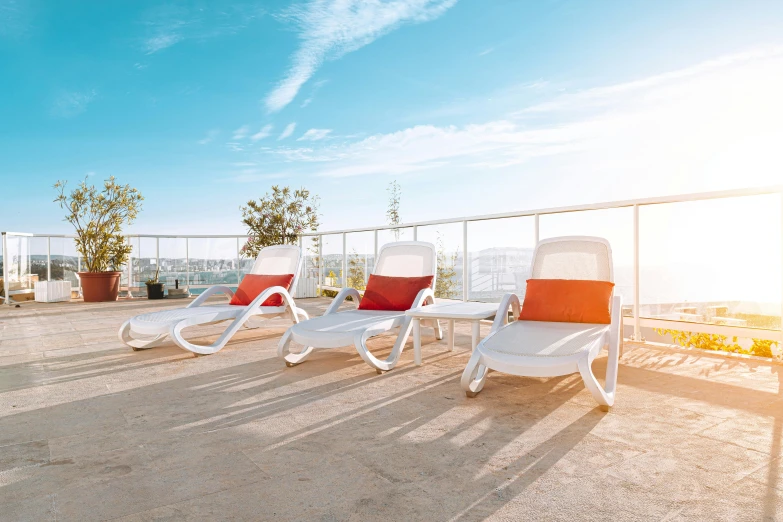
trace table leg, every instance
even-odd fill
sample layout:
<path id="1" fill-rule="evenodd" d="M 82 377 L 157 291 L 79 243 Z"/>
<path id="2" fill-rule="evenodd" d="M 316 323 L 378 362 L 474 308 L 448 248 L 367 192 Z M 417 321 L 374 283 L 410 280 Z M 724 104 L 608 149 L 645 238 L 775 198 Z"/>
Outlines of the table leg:
<path id="1" fill-rule="evenodd" d="M 413 318 L 413 329 L 414 353 L 414 361 L 415 365 L 419 366 L 422 364 L 421 349 L 421 320 L 417 318 Z"/>
<path id="2" fill-rule="evenodd" d="M 454 344 L 455 330 L 454 332 L 455 324 L 455 320 L 448 320 L 448 345 L 449 351 L 454 351 Z"/>
<path id="3" fill-rule="evenodd" d="M 480 333 L 480 321 L 477 320 L 472 322 L 472 351 L 475 351 L 479 341 Z"/>

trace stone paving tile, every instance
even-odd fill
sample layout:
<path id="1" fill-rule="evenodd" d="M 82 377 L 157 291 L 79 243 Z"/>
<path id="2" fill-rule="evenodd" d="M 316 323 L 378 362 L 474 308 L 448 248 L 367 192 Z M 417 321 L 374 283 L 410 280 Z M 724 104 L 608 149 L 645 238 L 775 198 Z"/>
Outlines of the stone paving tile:
<path id="1" fill-rule="evenodd" d="M 783 467 L 781 460 L 783 421 L 783 366 L 629 342 L 621 364 L 617 404 L 608 415 L 600 412 L 578 376 L 525 378 L 493 372 L 479 397 L 468 400 L 459 388 L 459 377 L 469 355 L 469 327 L 459 324 L 454 351 L 425 334 L 422 367 L 416 367 L 406 349 L 396 370 L 377 376 L 351 348 L 318 351 L 303 365 L 286 369 L 275 356 L 276 345 L 288 324 L 283 319 L 241 331 L 219 354 L 197 358 L 169 343 L 148 351 L 133 352 L 117 341 L 116 330 L 131 315 L 183 304 L 137 300 L 107 304 L 27 305 L 19 309 L 0 309 L 0 503 L 2 520 L 506 520 L 783 520 Z M 222 326 L 193 327 L 185 333 L 200 343 L 213 342 Z M 388 335 L 371 341 L 371 349 L 381 357 L 389 352 L 395 339 Z M 300 300 L 311 316 L 322 313 L 329 300 Z M 597 376 L 605 373 L 605 357 L 593 364 Z"/>

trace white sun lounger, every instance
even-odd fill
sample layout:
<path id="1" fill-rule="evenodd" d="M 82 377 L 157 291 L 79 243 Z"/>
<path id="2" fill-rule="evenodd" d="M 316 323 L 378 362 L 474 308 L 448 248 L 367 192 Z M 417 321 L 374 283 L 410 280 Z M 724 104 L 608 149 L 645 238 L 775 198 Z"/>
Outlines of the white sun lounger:
<path id="1" fill-rule="evenodd" d="M 520 315 L 520 300 L 515 294 L 507 294 L 503 297 L 489 335 L 477 346 L 462 376 L 461 384 L 468 397 L 474 397 L 483 389 L 489 369 L 520 376 L 549 377 L 580 373 L 586 386 L 604 411 L 614 404 L 621 343 L 621 296 L 613 295 L 611 307 L 611 323 L 607 325 L 578 323 L 523 321 L 518 320 L 508 324 L 508 309 L 512 307 L 514 319 Z M 612 255 L 609 243 L 601 238 L 576 236 L 547 239 L 539 242 L 533 255 L 531 279 L 572 279 L 613 281 Z M 601 386 L 592 371 L 591 364 L 604 346 L 608 346 L 608 361 L 605 387 Z"/>
<path id="2" fill-rule="evenodd" d="M 323 316 L 295 324 L 286 331 L 278 346 L 278 355 L 289 367 L 299 364 L 309 357 L 315 348 L 336 348 L 354 345 L 362 359 L 379 373 L 393 369 L 397 363 L 411 331 L 412 325 L 411 318 L 405 315 L 405 311 L 337 310 L 349 295 L 358 308 L 361 298 L 357 289 L 345 288 L 340 291 Z M 373 274 L 392 277 L 415 277 L 436 275 L 436 252 L 433 244 L 425 242 L 395 242 L 382 246 Z M 396 329 L 400 329 L 396 342 L 389 356 L 384 360 L 378 359 L 367 349 L 366 342 L 370 338 Z M 418 293 L 411 308 L 434 302 L 435 279 L 431 288 L 423 289 Z M 434 327 L 437 339 L 442 339 L 442 333 L 438 321 L 431 321 L 425 325 Z M 290 353 L 289 346 L 292 341 L 305 346 L 300 353 Z"/>
<path id="3" fill-rule="evenodd" d="M 186 307 L 138 315 L 125 322 L 119 330 L 119 337 L 126 344 L 136 350 L 147 349 L 162 343 L 168 335 L 180 347 L 199 355 L 212 354 L 222 349 L 236 332 L 252 317 L 268 319 L 289 315 L 294 323 L 298 323 L 300 317 L 307 320 L 308 316 L 305 311 L 296 307 L 293 297 L 302 263 L 301 249 L 297 246 L 281 245 L 267 247 L 262 250 L 255 262 L 250 273 L 267 275 L 294 274 L 290 292 L 281 286 L 268 288 L 258 296 L 247 306 L 224 304 L 203 304 L 209 297 L 219 293 L 225 293 L 229 298 L 233 297 L 233 291 L 226 286 L 220 285 L 210 287 Z M 206 346 L 193 344 L 184 339 L 181 331 L 188 326 L 207 324 L 230 320 L 231 324 L 213 344 Z M 279 294 L 283 300 L 282 306 L 260 306 L 264 301 L 274 294 Z"/>

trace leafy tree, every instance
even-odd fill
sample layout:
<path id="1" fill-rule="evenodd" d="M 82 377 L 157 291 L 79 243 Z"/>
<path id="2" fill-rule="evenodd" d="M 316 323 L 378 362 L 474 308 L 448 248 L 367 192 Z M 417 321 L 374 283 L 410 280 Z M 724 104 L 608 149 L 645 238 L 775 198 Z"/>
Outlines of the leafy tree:
<path id="1" fill-rule="evenodd" d="M 296 244 L 301 234 L 307 230 L 316 231 L 319 224 L 318 210 L 319 198 L 303 188 L 294 190 L 287 187 L 272 186 L 272 193 L 267 193 L 261 199 L 248 201 L 246 206 L 241 207 L 243 224 L 247 227 L 249 238 L 240 253 L 245 257 L 256 257 L 262 248 L 267 246 L 287 244 Z"/>
<path id="2" fill-rule="evenodd" d="M 349 287 L 361 290 L 365 289 L 366 285 L 365 262 L 354 249 L 349 258 L 347 285 Z"/>
<path id="3" fill-rule="evenodd" d="M 390 225 L 399 225 L 401 221 L 399 212 L 400 206 L 401 191 L 400 186 L 396 180 L 391 182 L 387 188 L 387 192 L 389 192 L 389 201 L 386 215 Z M 392 231 L 395 237 L 395 241 L 399 241 L 400 230 L 395 227 Z"/>
<path id="4" fill-rule="evenodd" d="M 101 272 L 119 269 L 127 261 L 132 249 L 122 233 L 123 226 L 132 224 L 142 207 L 143 198 L 137 189 L 116 183 L 115 178 L 111 177 L 105 182 L 101 191 L 93 185 L 87 185 L 86 179 L 70 192 L 66 193 L 67 181 L 59 181 L 53 186 L 58 193 L 54 201 L 66 212 L 65 220 L 73 225 L 76 231 L 75 245 L 77 250 L 83 259 L 87 272 Z"/>
<path id="5" fill-rule="evenodd" d="M 439 298 L 452 299 L 457 297 L 457 288 L 458 284 L 456 270 L 457 254 L 456 252 L 449 256 L 445 251 L 444 244 L 441 235 L 438 233 L 437 246 L 437 272 L 435 289 L 434 290 L 435 296 Z"/>

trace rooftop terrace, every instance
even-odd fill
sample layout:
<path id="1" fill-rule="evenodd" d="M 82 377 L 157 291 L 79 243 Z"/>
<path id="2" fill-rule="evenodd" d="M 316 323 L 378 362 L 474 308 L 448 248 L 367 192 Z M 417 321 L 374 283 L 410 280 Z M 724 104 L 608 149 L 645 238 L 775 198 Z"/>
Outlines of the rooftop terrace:
<path id="1" fill-rule="evenodd" d="M 218 354 L 197 358 L 171 344 L 135 353 L 119 342 L 116 331 L 128 316 L 183 303 L 126 300 L 101 305 L 27 303 L 20 308 L 0 307 L 0 503 L 3 520 L 460 520 L 590 519 L 637 520 L 783 520 L 781 441 L 783 434 L 783 367 L 775 363 L 629 342 L 620 366 L 617 403 L 610 413 L 601 413 L 578 375 L 551 379 L 525 378 L 493 373 L 478 398 L 467 399 L 457 383 L 469 356 L 469 326 L 458 327 L 455 352 L 448 352 L 446 342 L 424 337 L 424 366 L 414 367 L 409 348 L 396 369 L 379 376 L 361 360 L 353 347 L 319 352 L 303 365 L 286 369 L 274 352 L 287 323 L 282 320 L 241 332 Z M 297 300 L 312 316 L 324 312 L 328 299 Z M 194 329 L 195 337 L 210 343 L 222 326 Z M 381 353 L 392 348 L 393 336 L 369 341 Z M 593 367 L 603 377 L 604 358 Z"/>

